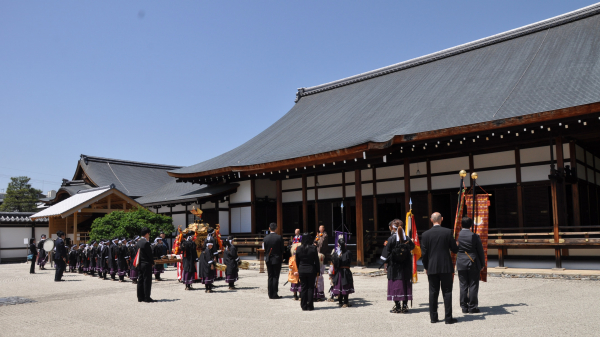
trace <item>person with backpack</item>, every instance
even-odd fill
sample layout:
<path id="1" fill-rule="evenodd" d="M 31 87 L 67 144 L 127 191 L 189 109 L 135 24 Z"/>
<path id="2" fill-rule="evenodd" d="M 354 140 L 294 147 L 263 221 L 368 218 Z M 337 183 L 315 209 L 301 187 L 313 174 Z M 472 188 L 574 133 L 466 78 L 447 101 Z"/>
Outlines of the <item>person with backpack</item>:
<path id="1" fill-rule="evenodd" d="M 412 279 L 413 269 L 411 257 L 411 252 L 415 246 L 414 242 L 405 235 L 403 228 L 403 221 L 396 219 L 389 223 L 389 227 L 391 235 L 388 239 L 383 251 L 381 258 L 386 265 L 388 281 L 387 298 L 388 301 L 394 301 L 394 306 L 390 312 L 393 313 L 408 313 L 408 300 L 412 300 Z"/>

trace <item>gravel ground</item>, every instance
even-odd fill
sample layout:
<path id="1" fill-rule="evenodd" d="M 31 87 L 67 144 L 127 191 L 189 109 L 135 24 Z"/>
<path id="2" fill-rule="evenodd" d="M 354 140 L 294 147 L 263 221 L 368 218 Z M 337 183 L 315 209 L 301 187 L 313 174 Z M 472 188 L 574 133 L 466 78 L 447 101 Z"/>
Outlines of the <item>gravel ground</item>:
<path id="1" fill-rule="evenodd" d="M 201 284 L 194 285 L 198 290 L 184 292 L 184 286 L 177 282 L 175 268 L 169 268 L 163 276 L 167 281 L 153 283 L 152 296 L 159 303 L 137 303 L 135 285 L 101 280 L 77 274 L 64 273 L 66 282 L 53 283 L 54 270 L 37 271 L 35 275 L 28 274 L 29 266 L 24 264 L 0 264 L 0 298 L 11 298 L 0 302 L 0 336 L 80 336 L 120 335 L 139 336 L 159 333 L 177 336 L 184 334 L 203 335 L 207 328 L 219 335 L 234 336 L 285 336 L 310 333 L 319 336 L 337 335 L 408 334 L 412 336 L 438 335 L 451 336 L 483 335 L 490 336 L 584 336 L 598 335 L 598 299 L 600 295 L 600 284 L 596 281 L 549 279 L 503 278 L 495 277 L 480 285 L 480 314 L 462 314 L 458 301 L 458 285 L 453 288 L 453 314 L 460 321 L 456 325 L 434 324 L 429 323 L 427 282 L 422 274 L 420 282 L 414 285 L 415 300 L 409 314 L 390 314 L 391 302 L 386 301 L 386 277 L 355 276 L 355 295 L 350 297 L 353 307 L 345 309 L 338 308 L 336 304 L 327 302 L 315 303 L 315 311 L 302 313 L 299 302 L 293 301 L 288 286 L 279 290 L 284 299 L 268 300 L 265 275 L 253 270 L 241 271 L 237 291 L 229 291 L 225 282 L 218 282 L 214 294 L 205 294 Z M 439 316 L 443 318 L 443 304 L 440 302 Z M 287 278 L 282 274 L 281 285 Z"/>

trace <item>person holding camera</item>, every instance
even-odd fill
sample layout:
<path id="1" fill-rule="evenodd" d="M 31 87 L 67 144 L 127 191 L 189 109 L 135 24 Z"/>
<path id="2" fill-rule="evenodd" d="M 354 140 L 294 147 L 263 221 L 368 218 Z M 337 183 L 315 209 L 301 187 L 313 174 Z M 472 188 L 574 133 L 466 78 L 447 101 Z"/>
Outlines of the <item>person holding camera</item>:
<path id="1" fill-rule="evenodd" d="M 463 313 L 479 313 L 478 302 L 478 292 L 479 288 L 480 272 L 484 265 L 485 257 L 481 240 L 479 236 L 471 231 L 473 224 L 473 219 L 464 216 L 461 221 L 462 230 L 460 232 L 458 238 L 458 251 L 456 263 L 458 273 L 460 292 L 460 304 Z"/>

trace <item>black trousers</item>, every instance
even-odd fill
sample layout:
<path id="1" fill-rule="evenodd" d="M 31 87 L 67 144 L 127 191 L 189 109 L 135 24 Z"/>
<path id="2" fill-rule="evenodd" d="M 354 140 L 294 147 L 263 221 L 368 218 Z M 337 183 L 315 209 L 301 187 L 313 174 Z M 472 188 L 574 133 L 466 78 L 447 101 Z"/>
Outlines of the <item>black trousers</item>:
<path id="1" fill-rule="evenodd" d="M 301 308 L 304 310 L 313 310 L 314 308 L 313 301 L 315 284 L 316 278 L 316 274 L 299 274 L 299 277 L 301 285 L 301 290 L 300 294 L 301 300 Z"/>
<path id="2" fill-rule="evenodd" d="M 37 256 L 34 256 L 31 262 L 30 271 L 30 273 L 35 273 L 35 267 L 37 260 Z"/>
<path id="3" fill-rule="evenodd" d="M 271 299 L 278 297 L 278 289 L 279 279 L 281 271 L 281 264 L 276 264 L 266 263 L 268 275 L 268 294 Z"/>
<path id="4" fill-rule="evenodd" d="M 438 320 L 438 313 L 437 313 L 440 288 L 441 287 L 445 310 L 445 321 L 452 319 L 452 288 L 453 280 L 452 273 L 445 273 L 441 274 L 434 274 L 428 275 L 429 289 L 429 302 L 430 316 L 431 320 Z"/>
<path id="5" fill-rule="evenodd" d="M 479 286 L 480 274 L 479 270 L 475 267 L 467 270 L 459 270 L 458 273 L 460 292 L 460 305 L 462 309 L 466 309 L 470 311 L 478 308 L 478 292 Z"/>
<path id="6" fill-rule="evenodd" d="M 59 259 L 55 261 L 55 281 L 59 281 L 61 280 L 66 267 L 66 264 L 64 260 L 60 259 Z"/>
<path id="7" fill-rule="evenodd" d="M 148 263 L 141 263 L 138 270 L 139 272 L 138 276 L 137 289 L 137 296 L 138 300 L 145 300 L 150 299 L 151 295 L 152 275 L 152 265 Z"/>

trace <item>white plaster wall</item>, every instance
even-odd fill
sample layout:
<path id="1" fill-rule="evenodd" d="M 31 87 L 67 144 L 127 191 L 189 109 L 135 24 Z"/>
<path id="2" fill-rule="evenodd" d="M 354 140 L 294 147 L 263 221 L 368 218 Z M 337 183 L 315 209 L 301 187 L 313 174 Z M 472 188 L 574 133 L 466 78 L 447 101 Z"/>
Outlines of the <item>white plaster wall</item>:
<path id="1" fill-rule="evenodd" d="M 342 188 L 340 185 L 339 187 L 321 188 L 319 188 L 319 200 L 327 199 L 342 198 Z"/>
<path id="2" fill-rule="evenodd" d="M 301 178 L 296 178 L 294 179 L 290 179 L 282 180 L 282 189 L 285 190 L 293 189 L 302 188 L 302 183 Z"/>
<path id="3" fill-rule="evenodd" d="M 354 197 L 355 195 L 355 186 L 353 185 L 351 186 L 345 186 L 346 190 L 346 197 Z"/>
<path id="4" fill-rule="evenodd" d="M 251 202 L 251 184 L 249 180 L 247 181 L 241 181 L 239 182 L 240 186 L 238 188 L 236 193 L 230 195 L 230 199 L 231 203 L 238 203 Z"/>
<path id="5" fill-rule="evenodd" d="M 398 178 L 403 177 L 404 173 L 404 170 L 403 165 L 395 165 L 397 166 L 380 167 L 376 168 L 377 172 L 377 179 L 379 180 L 393 178 Z"/>
<path id="6" fill-rule="evenodd" d="M 523 149 L 520 149 L 520 160 L 521 164 L 531 163 L 536 162 L 549 161 L 551 160 L 549 147 L 543 146 L 545 147 L 539 147 Z M 556 155 L 555 150 L 553 147 L 555 161 L 556 159 Z"/>
<path id="7" fill-rule="evenodd" d="M 473 156 L 474 169 L 500 166 L 511 165 L 515 165 L 515 154 L 513 150 L 507 151 L 491 153 L 482 154 Z M 467 167 L 462 169 L 468 170 L 468 157 L 467 160 Z"/>
<path id="8" fill-rule="evenodd" d="M 594 156 L 588 151 L 586 151 L 586 163 L 591 166 L 594 166 Z"/>
<path id="9" fill-rule="evenodd" d="M 512 255 L 529 256 L 554 256 L 555 253 L 553 249 L 507 249 L 508 256 Z"/>
<path id="10" fill-rule="evenodd" d="M 307 190 L 307 200 L 310 201 L 314 201 L 315 192 L 314 189 L 309 189 L 311 190 Z"/>
<path id="11" fill-rule="evenodd" d="M 582 148 L 578 145 L 576 145 L 576 159 L 581 160 L 579 161 L 584 161 L 584 152 L 585 152 L 583 148 Z"/>
<path id="12" fill-rule="evenodd" d="M 399 193 L 403 193 L 404 191 L 404 180 L 400 180 L 398 181 L 378 182 L 377 185 L 377 191 L 379 195 L 386 194 Z"/>
<path id="13" fill-rule="evenodd" d="M 592 169 L 588 168 L 587 171 L 588 182 L 594 183 L 594 171 Z"/>
<path id="14" fill-rule="evenodd" d="M 307 183 L 307 187 L 314 187 L 314 175 L 310 175 L 312 176 L 307 176 L 307 180 L 306 178 Z"/>
<path id="15" fill-rule="evenodd" d="M 410 163 L 409 167 L 410 169 L 410 175 L 413 176 L 417 175 L 417 171 L 420 171 L 420 175 L 428 174 L 427 173 L 427 166 L 425 161 L 421 162 L 415 163 Z"/>
<path id="16" fill-rule="evenodd" d="M 351 172 L 345 172 L 345 183 L 353 183 L 355 180 L 355 172 L 353 171 L 349 171 Z"/>
<path id="17" fill-rule="evenodd" d="M 583 179 L 583 180 L 587 179 L 585 177 L 586 167 L 581 164 L 577 163 L 577 175 L 579 179 Z"/>
<path id="18" fill-rule="evenodd" d="M 35 230 L 35 237 L 36 241 L 39 241 L 41 237 L 42 234 L 46 234 L 48 237 L 49 228 L 47 227 L 36 227 Z M 30 231 L 29 233 L 31 233 Z"/>
<path id="19" fill-rule="evenodd" d="M 229 233 L 229 212 L 227 211 L 219 211 L 219 219 L 220 229 L 220 233 L 224 235 L 228 235 Z"/>
<path id="20" fill-rule="evenodd" d="M 548 180 L 548 176 L 550 172 L 550 169 L 548 165 L 539 165 L 541 166 L 523 167 L 521 169 L 521 178 L 522 182 L 539 181 Z"/>
<path id="21" fill-rule="evenodd" d="M 342 182 L 342 177 L 341 173 L 336 173 L 338 174 L 331 174 L 319 176 L 318 179 L 320 186 L 329 185 L 341 184 Z"/>
<path id="22" fill-rule="evenodd" d="M 600 249 L 569 249 L 569 256 L 600 256 Z"/>
<path id="23" fill-rule="evenodd" d="M 422 191 L 426 191 L 427 189 L 427 178 L 418 178 L 416 179 L 411 179 L 410 182 L 410 188 L 411 192 Z"/>
<path id="24" fill-rule="evenodd" d="M 185 211 L 185 206 L 181 205 L 176 205 L 178 206 L 173 207 L 173 212 L 181 211 Z M 168 207 L 163 207 L 164 210 L 164 208 L 168 209 Z"/>
<path id="25" fill-rule="evenodd" d="M 29 240 L 31 237 L 31 228 L 23 227 L 2 227 L 0 230 L 0 247 L 7 248 L 21 247 L 25 247 L 24 242 L 25 237 Z M 0 251 L 3 253 L 9 251 Z M 35 240 L 39 240 L 38 236 Z"/>
<path id="26" fill-rule="evenodd" d="M 460 178 L 458 174 L 452 174 L 454 175 L 435 176 L 431 177 L 432 187 L 433 190 L 445 189 L 450 188 L 456 188 L 458 191 L 460 180 Z"/>
<path id="27" fill-rule="evenodd" d="M 495 170 L 489 171 L 485 171 L 478 173 L 477 184 L 481 186 L 499 184 L 512 183 L 516 183 L 516 169 L 512 168 L 507 169 Z M 470 183 L 470 179 L 466 179 L 469 183 Z M 522 178 L 523 176 L 523 170 L 522 172 Z"/>
<path id="28" fill-rule="evenodd" d="M 259 179 L 255 181 L 255 190 L 256 196 L 261 197 L 261 198 L 266 196 L 270 198 L 276 198 L 276 182 L 268 179 Z"/>
<path id="29" fill-rule="evenodd" d="M 373 185 L 372 183 L 368 183 L 366 184 L 362 184 L 362 195 L 365 196 L 369 196 L 373 195 Z"/>
<path id="30" fill-rule="evenodd" d="M 201 205 L 201 209 L 205 210 L 206 209 L 213 209 L 215 208 L 215 204 L 212 202 L 207 202 Z"/>
<path id="31" fill-rule="evenodd" d="M 173 225 L 174 225 L 176 229 L 179 228 L 184 229 L 187 227 L 188 223 L 187 223 L 185 214 L 174 214 L 172 217 L 173 221 Z"/>
<path id="32" fill-rule="evenodd" d="M 570 159 L 570 147 L 568 143 L 564 143 L 563 146 L 563 158 L 566 159 Z"/>
<path id="33" fill-rule="evenodd" d="M 242 233 L 246 233 L 251 232 L 251 207 L 247 206 L 249 207 L 241 207 L 241 215 L 240 213 L 241 219 L 241 231 Z"/>
<path id="34" fill-rule="evenodd" d="M 431 170 L 432 173 L 449 172 L 456 171 L 457 173 L 461 170 L 469 170 L 469 157 L 458 157 L 456 158 L 452 158 L 440 160 L 435 160 L 430 162 Z"/>
<path id="35" fill-rule="evenodd" d="M 361 170 L 361 180 L 364 181 L 369 181 L 373 179 L 372 170 L 370 167 L 369 169 L 363 170 Z"/>
<path id="36" fill-rule="evenodd" d="M 227 201 L 223 201 L 219 203 L 219 208 L 228 208 L 229 206 L 229 202 Z"/>
<path id="37" fill-rule="evenodd" d="M 295 191 L 291 192 L 282 192 L 282 202 L 284 203 L 293 202 L 302 201 L 302 195 L 301 191 Z M 232 222 L 233 224 L 233 219 Z"/>

